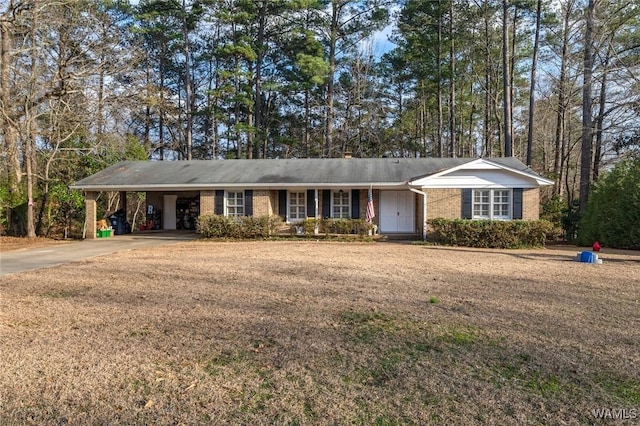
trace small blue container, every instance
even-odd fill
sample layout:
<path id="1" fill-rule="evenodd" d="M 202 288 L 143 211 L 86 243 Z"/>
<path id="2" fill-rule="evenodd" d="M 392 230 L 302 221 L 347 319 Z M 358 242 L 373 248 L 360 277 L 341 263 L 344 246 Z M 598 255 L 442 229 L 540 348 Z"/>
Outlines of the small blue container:
<path id="1" fill-rule="evenodd" d="M 596 263 L 596 261 L 597 257 L 595 253 L 588 251 L 582 251 L 580 255 L 580 262 L 587 263 Z"/>

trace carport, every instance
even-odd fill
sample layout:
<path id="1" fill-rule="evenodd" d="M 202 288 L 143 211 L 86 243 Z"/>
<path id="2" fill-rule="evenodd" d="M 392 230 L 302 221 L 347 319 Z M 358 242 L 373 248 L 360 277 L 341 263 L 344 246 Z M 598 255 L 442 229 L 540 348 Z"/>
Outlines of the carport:
<path id="1" fill-rule="evenodd" d="M 145 203 L 141 225 L 132 227 L 132 231 L 143 230 L 194 230 L 197 217 L 202 213 L 213 213 L 213 201 L 208 209 L 201 209 L 201 198 L 211 193 L 205 186 L 191 183 L 189 163 L 185 162 L 166 163 L 160 162 L 121 162 L 73 184 L 70 188 L 83 191 L 85 198 L 85 227 L 87 240 L 97 238 L 98 222 L 98 198 L 101 193 L 117 193 L 116 211 L 123 212 L 127 218 L 127 194 L 135 192 L 145 194 Z"/>
<path id="2" fill-rule="evenodd" d="M 97 205 L 98 196 L 102 192 L 118 192 L 117 211 L 123 212 L 126 218 L 127 210 L 127 193 L 132 192 L 145 192 L 146 198 L 145 215 L 139 230 L 195 230 L 196 219 L 200 214 L 200 191 L 147 191 L 131 187 L 124 190 L 120 188 L 112 188 L 100 190 L 84 190 L 86 215 L 85 219 L 86 239 L 96 238 L 98 228 Z"/>

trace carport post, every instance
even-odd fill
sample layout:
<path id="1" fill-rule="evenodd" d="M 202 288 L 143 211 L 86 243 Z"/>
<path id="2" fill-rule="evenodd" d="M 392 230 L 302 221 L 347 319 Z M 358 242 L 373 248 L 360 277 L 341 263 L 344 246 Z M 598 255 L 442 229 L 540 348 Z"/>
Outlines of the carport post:
<path id="1" fill-rule="evenodd" d="M 85 194 L 85 233 L 84 237 L 88 239 L 93 239 L 97 238 L 97 205 L 96 201 L 98 196 L 98 192 L 91 191 L 87 191 Z"/>
<path id="2" fill-rule="evenodd" d="M 119 194 L 119 207 L 118 209 L 123 211 L 124 213 L 125 220 L 126 220 L 127 214 L 127 192 L 125 191 L 120 191 Z"/>
<path id="3" fill-rule="evenodd" d="M 425 191 L 415 189 L 410 187 L 410 191 L 420 195 L 423 197 L 422 218 L 422 225 L 421 236 L 423 241 L 427 241 L 427 195 Z"/>

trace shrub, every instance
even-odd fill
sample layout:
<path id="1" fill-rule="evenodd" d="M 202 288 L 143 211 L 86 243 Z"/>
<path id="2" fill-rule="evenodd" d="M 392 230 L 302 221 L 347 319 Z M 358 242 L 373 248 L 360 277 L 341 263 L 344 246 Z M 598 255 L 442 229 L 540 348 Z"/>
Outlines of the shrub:
<path id="1" fill-rule="evenodd" d="M 583 216 L 580 220 L 578 230 L 578 244 L 589 246 L 598 241 L 605 246 L 628 249 L 640 249 L 640 199 L 640 158 L 620 162 L 609 172 L 603 176 L 594 184 Z"/>
<path id="2" fill-rule="evenodd" d="M 561 239 L 570 240 L 574 227 L 567 223 L 568 209 L 564 200 L 559 195 L 555 195 L 542 205 L 542 211 L 539 218 L 550 222 L 553 228 L 552 233 L 547 237 L 550 239 L 557 240 Z"/>
<path id="3" fill-rule="evenodd" d="M 363 219 L 320 219 L 308 218 L 299 223 L 291 225 L 290 230 L 292 234 L 298 234 L 301 228 L 304 235 L 315 235 L 316 225 L 318 229 L 318 233 L 325 234 L 336 234 L 345 235 L 354 234 L 366 237 L 373 228 L 372 224 L 368 223 Z"/>
<path id="4" fill-rule="evenodd" d="M 298 229 L 302 227 L 302 233 L 305 235 L 314 235 L 316 227 L 317 226 L 320 233 L 323 226 L 322 220 L 308 218 L 297 224 L 292 224 L 290 228 L 293 235 L 294 234 L 298 234 Z"/>
<path id="5" fill-rule="evenodd" d="M 549 222 L 544 220 L 534 221 L 526 221 L 520 220 L 506 221 L 449 219 L 438 218 L 428 222 L 431 230 L 429 239 L 440 244 L 485 248 L 509 248 L 538 247 L 543 246 L 549 234 L 553 233 L 553 225 Z"/>
<path id="6" fill-rule="evenodd" d="M 218 215 L 201 215 L 198 219 L 197 231 L 207 238 L 244 238 L 249 239 L 266 238 L 275 233 L 281 220 L 278 216 L 262 216 L 256 217 L 252 216 L 238 217 L 240 218 Z"/>

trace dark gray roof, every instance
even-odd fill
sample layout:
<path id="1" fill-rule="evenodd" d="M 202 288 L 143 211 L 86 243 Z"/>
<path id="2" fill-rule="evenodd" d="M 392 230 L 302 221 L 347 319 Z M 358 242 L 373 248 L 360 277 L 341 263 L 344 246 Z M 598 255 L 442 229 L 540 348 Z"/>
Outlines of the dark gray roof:
<path id="1" fill-rule="evenodd" d="M 230 186 L 261 187 L 286 187 L 307 185 L 330 186 L 338 185 L 385 186 L 402 185 L 416 178 L 428 176 L 476 160 L 467 158 L 355 158 L 341 159 L 273 159 L 251 160 L 204 160 L 182 161 L 127 161 L 121 162 L 77 182 L 70 187 L 77 189 L 98 191 L 105 190 L 201 189 Z M 488 160 L 497 164 L 539 177 L 516 158 L 493 158 Z"/>

